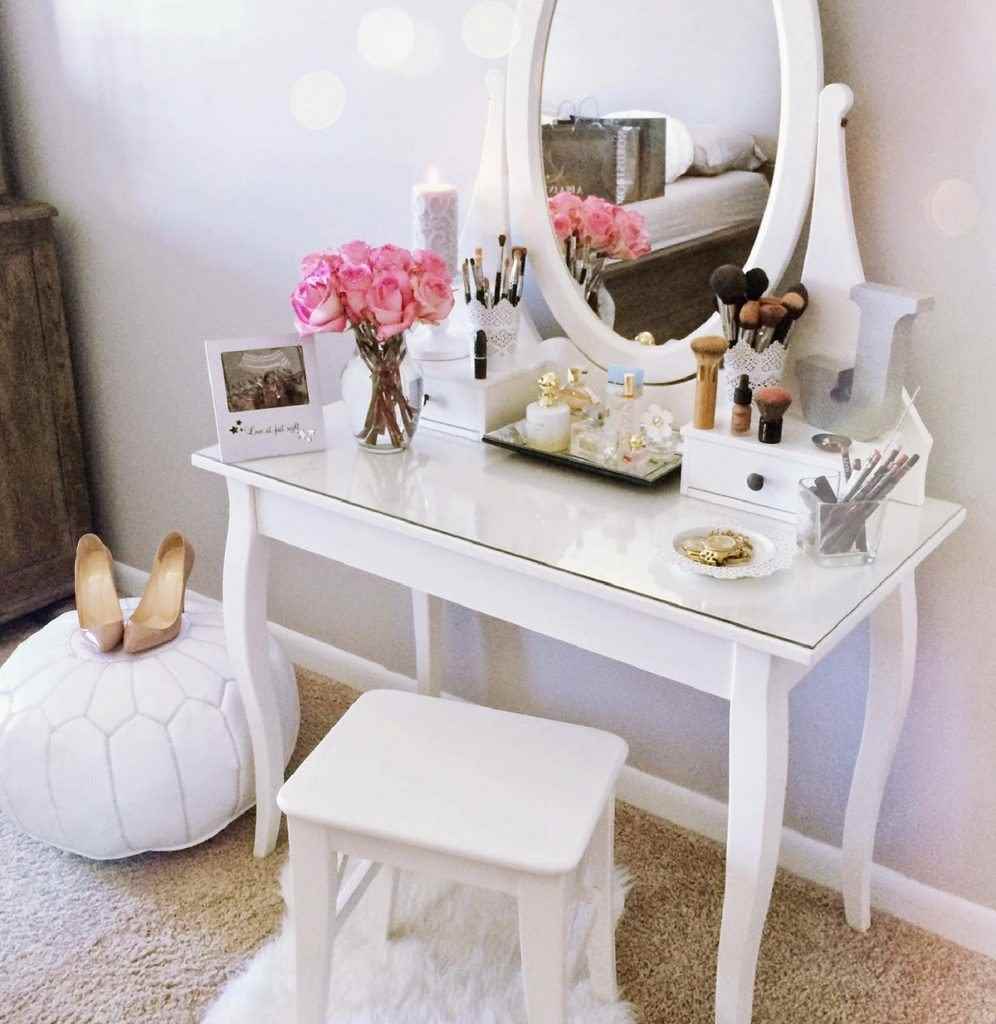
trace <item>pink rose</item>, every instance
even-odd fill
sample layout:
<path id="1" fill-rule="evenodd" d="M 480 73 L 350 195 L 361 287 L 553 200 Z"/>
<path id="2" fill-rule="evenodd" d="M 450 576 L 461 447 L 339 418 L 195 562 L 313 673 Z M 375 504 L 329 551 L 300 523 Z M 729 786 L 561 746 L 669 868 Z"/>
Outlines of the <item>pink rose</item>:
<path id="1" fill-rule="evenodd" d="M 549 198 L 548 207 L 551 216 L 562 214 L 567 216 L 575 226 L 581 226 L 583 202 L 580 196 L 566 191 L 562 191 Z"/>
<path id="2" fill-rule="evenodd" d="M 325 262 L 320 262 L 314 272 L 306 276 L 290 297 L 299 334 L 305 335 L 328 331 L 339 333 L 347 328 L 347 318 L 336 277 Z"/>
<path id="3" fill-rule="evenodd" d="M 338 273 L 338 278 L 342 292 L 347 314 L 352 322 L 360 322 L 366 319 L 368 311 L 367 300 L 367 295 L 373 283 L 373 273 L 367 263 L 352 263 L 348 262 L 343 264 Z"/>
<path id="4" fill-rule="evenodd" d="M 369 310 L 378 326 L 378 339 L 386 340 L 408 329 L 416 318 L 416 305 L 409 276 L 402 271 L 391 269 L 382 269 L 374 272 L 372 284 L 367 294 L 367 303 Z"/>
<path id="5" fill-rule="evenodd" d="M 449 271 L 445 260 L 435 252 L 428 250 L 415 250 L 412 254 L 413 264 L 421 273 L 446 277 Z"/>
<path id="6" fill-rule="evenodd" d="M 412 254 L 407 250 L 392 244 L 387 244 L 370 250 L 370 264 L 374 270 L 394 270 L 409 271 L 413 265 Z"/>
<path id="7" fill-rule="evenodd" d="M 325 266 L 329 272 L 334 272 L 343 261 L 337 252 L 330 250 L 320 250 L 303 256 L 301 261 L 300 270 L 302 278 L 307 277 L 317 271 L 319 267 Z"/>
<path id="8" fill-rule="evenodd" d="M 611 252 L 616 242 L 615 206 L 602 198 L 594 196 L 587 196 L 582 203 L 582 235 L 596 252 Z"/>
<path id="9" fill-rule="evenodd" d="M 371 247 L 364 242 L 357 240 L 348 243 L 340 247 L 340 252 L 344 260 L 350 263 L 357 264 L 362 264 L 369 263 L 371 255 Z"/>
<path id="10" fill-rule="evenodd" d="M 644 219 L 638 212 L 617 208 L 615 214 L 615 222 L 617 234 L 616 246 L 612 254 L 616 259 L 636 259 L 652 251 Z"/>
<path id="11" fill-rule="evenodd" d="M 448 316 L 454 305 L 452 288 L 446 274 L 427 274 L 415 278 L 413 295 L 416 303 L 416 316 L 422 323 L 439 324 Z"/>
<path id="12" fill-rule="evenodd" d="M 566 241 L 573 233 L 575 226 L 570 216 L 565 213 L 559 212 L 552 214 L 551 221 L 555 235 L 562 242 Z"/>

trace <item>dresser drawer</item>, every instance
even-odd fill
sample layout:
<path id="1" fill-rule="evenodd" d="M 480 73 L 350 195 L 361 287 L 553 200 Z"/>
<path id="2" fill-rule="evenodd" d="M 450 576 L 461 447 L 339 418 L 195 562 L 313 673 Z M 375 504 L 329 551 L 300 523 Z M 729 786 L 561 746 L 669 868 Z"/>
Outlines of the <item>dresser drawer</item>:
<path id="1" fill-rule="evenodd" d="M 784 457 L 782 453 L 769 453 L 761 446 L 743 449 L 696 440 L 688 440 L 682 470 L 682 486 L 684 491 L 707 499 L 714 496 L 788 516 L 793 516 L 799 507 L 798 484 L 800 479 L 822 471 L 816 465 Z"/>

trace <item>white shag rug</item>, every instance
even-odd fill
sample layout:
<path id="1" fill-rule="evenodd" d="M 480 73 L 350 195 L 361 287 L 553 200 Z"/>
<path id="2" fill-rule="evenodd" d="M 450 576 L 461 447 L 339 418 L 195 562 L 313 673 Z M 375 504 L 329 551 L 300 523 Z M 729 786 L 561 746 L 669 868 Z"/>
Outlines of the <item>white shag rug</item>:
<path id="1" fill-rule="evenodd" d="M 379 947 L 369 935 L 363 899 L 335 940 L 328 1024 L 526 1024 L 515 901 L 509 896 L 403 873 L 400 881 L 393 934 L 386 960 L 378 956 Z M 279 934 L 258 951 L 244 972 L 230 983 L 207 1012 L 202 1024 L 295 1024 L 294 946 L 288 864 L 281 871 L 281 887 L 287 910 Z M 578 955 L 587 914 L 574 914 L 569 963 L 578 964 L 568 991 L 568 1024 L 633 1024 L 634 1018 L 628 1003 L 602 1003 L 591 991 L 585 958 Z M 617 924 L 629 883 L 624 869 L 615 869 Z"/>

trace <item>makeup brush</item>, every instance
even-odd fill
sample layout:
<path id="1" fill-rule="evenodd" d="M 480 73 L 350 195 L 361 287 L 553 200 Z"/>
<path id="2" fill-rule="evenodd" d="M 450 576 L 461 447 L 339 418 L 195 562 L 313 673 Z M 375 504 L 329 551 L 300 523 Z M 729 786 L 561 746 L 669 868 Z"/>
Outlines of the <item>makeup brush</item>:
<path id="1" fill-rule="evenodd" d="M 469 260 L 465 259 L 462 264 L 462 278 L 465 297 L 465 301 L 468 305 L 471 301 L 472 297 L 470 282 L 469 265 Z"/>
<path id="2" fill-rule="evenodd" d="M 738 342 L 743 342 L 753 348 L 757 332 L 761 326 L 761 305 L 755 300 L 750 300 L 744 303 L 740 310 L 738 318 L 739 329 L 738 334 Z"/>
<path id="3" fill-rule="evenodd" d="M 720 312 L 724 333 L 731 348 L 737 343 L 737 319 L 740 308 L 746 300 L 747 281 L 742 269 L 732 264 L 727 264 L 716 269 L 710 277 L 710 286 L 716 298 L 717 307 Z"/>
<path id="4" fill-rule="evenodd" d="M 690 345 L 697 361 L 696 387 L 695 392 L 693 426 L 699 429 L 709 430 L 714 428 L 719 366 L 729 347 L 727 340 L 722 337 L 707 336 L 694 338 Z"/>
<path id="5" fill-rule="evenodd" d="M 475 257 L 470 259 L 470 268 L 474 281 L 477 301 L 486 306 L 485 282 L 482 274 L 480 265 Z"/>
<path id="6" fill-rule="evenodd" d="M 493 305 L 497 305 L 500 301 L 502 297 L 502 286 L 503 272 L 506 262 L 506 254 L 507 236 L 503 233 L 498 236 L 499 251 L 498 256 L 498 267 L 495 278 Z"/>
<path id="7" fill-rule="evenodd" d="M 761 325 L 755 340 L 755 348 L 758 353 L 764 352 L 771 343 L 773 338 L 783 322 L 788 318 L 788 312 L 785 306 L 779 305 L 760 305 L 760 317 Z"/>
<path id="8" fill-rule="evenodd" d="M 776 386 L 759 389 L 755 391 L 754 398 L 760 412 L 758 439 L 761 443 L 772 444 L 780 443 L 782 436 L 783 418 L 792 401 L 791 393 L 784 388 Z"/>
<path id="9" fill-rule="evenodd" d="M 758 301 L 767 292 L 770 283 L 768 276 L 762 268 L 754 268 L 746 272 L 745 276 L 746 284 L 746 296 L 748 301 Z"/>

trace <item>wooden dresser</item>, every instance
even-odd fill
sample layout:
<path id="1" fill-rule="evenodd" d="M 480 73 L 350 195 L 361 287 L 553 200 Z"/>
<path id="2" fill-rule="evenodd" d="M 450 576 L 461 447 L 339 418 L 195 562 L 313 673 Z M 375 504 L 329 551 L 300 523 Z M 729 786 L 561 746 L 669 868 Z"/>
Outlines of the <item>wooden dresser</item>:
<path id="1" fill-rule="evenodd" d="M 45 204 L 0 199 L 0 623 L 72 594 L 75 546 L 79 536 L 92 526 L 69 341 L 66 330 L 52 224 L 57 211 Z"/>

